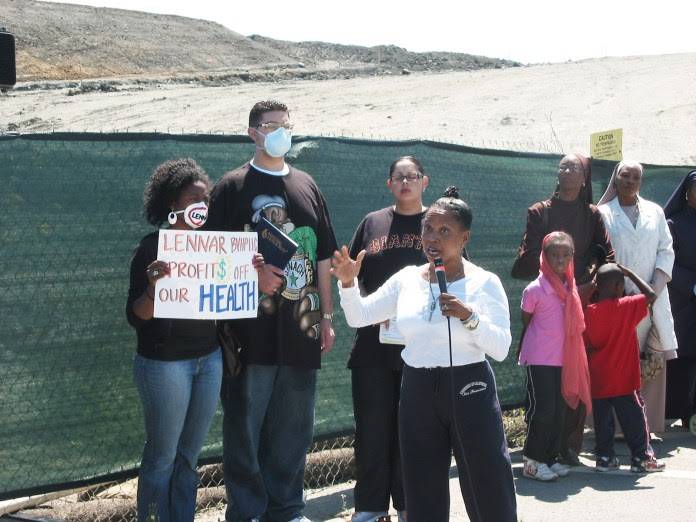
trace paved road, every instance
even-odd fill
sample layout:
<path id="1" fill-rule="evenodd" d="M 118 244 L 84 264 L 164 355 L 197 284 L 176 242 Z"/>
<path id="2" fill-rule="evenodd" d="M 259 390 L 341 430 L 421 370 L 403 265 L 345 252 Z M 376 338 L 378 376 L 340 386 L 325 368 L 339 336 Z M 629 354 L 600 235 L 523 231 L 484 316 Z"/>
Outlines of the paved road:
<path id="1" fill-rule="evenodd" d="M 663 458 L 667 465 L 666 472 L 641 475 L 630 473 L 626 465 L 619 471 L 608 473 L 595 473 L 593 456 L 588 452 L 580 456 L 585 466 L 576 469 L 567 477 L 552 483 L 541 483 L 521 477 L 522 457 L 520 451 L 513 452 L 512 456 L 518 502 L 518 513 L 520 522 L 585 522 L 590 521 L 625 522 L 696 522 L 696 437 L 684 431 L 671 431 L 666 434 L 663 443 L 653 445 L 659 458 Z M 353 507 L 352 482 L 310 494 L 305 514 L 314 521 L 326 521 L 343 522 L 349 509 Z M 451 497 L 451 521 L 469 521 L 462 501 L 454 466 L 451 471 L 450 489 Z M 627 463 L 629 452 L 624 444 L 617 444 L 617 453 L 623 465 Z M 593 441 L 590 434 L 585 443 L 587 450 L 592 447 Z"/>
<path id="2" fill-rule="evenodd" d="M 519 450 L 512 453 L 520 522 L 696 522 L 696 437 L 685 431 L 671 431 L 664 435 L 664 442 L 654 445 L 657 455 L 667 463 L 667 470 L 661 473 L 642 475 L 629 473 L 626 465 L 629 453 L 624 444 L 617 444 L 617 453 L 624 465 L 621 470 L 609 473 L 598 473 L 593 470 L 594 459 L 588 450 L 581 455 L 584 466 L 577 468 L 567 477 L 552 483 L 541 483 L 521 477 L 522 456 Z M 346 522 L 353 508 L 352 483 L 345 483 L 334 487 L 308 492 L 308 503 L 305 513 L 312 521 Z M 452 466 L 450 476 L 451 520 L 464 522 L 468 520 L 459 489 L 456 468 Z M 196 522 L 216 522 L 224 520 L 224 510 L 211 510 L 196 516 Z M 593 445 L 592 435 L 586 436 L 585 448 L 589 450 Z M 0 516 L 0 522 L 17 520 Z"/>

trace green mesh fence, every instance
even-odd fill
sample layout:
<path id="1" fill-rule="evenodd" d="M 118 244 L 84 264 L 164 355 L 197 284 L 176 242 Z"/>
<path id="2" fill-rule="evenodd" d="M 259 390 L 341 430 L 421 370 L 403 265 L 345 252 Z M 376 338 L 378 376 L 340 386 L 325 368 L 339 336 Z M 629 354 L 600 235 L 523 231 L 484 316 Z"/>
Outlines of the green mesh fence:
<path id="1" fill-rule="evenodd" d="M 190 155 L 215 179 L 250 158 L 254 151 L 248 139 L 240 136 L 177 136 L 150 134 L 54 134 L 22 136 L 0 136 L 1 209 L 0 246 L 0 420 L 0 500 L 135 474 L 144 440 L 140 405 L 130 371 L 136 336 L 125 320 L 129 257 L 140 238 L 150 230 L 141 216 L 143 186 L 156 165 L 165 160 Z M 514 328 L 513 354 L 519 333 L 518 304 L 524 282 L 512 280 L 508 274 L 525 225 L 527 206 L 551 193 L 558 156 L 485 150 L 425 142 L 387 142 L 307 137 L 296 139 L 289 161 L 314 176 L 327 199 L 339 242 L 347 242 L 363 215 L 391 203 L 391 195 L 385 188 L 388 164 L 399 155 L 414 154 L 421 158 L 432 179 L 425 202 L 434 200 L 448 184 L 457 184 L 475 215 L 469 251 L 473 261 L 500 275 L 508 293 Z M 321 441 L 353 431 L 349 370 L 345 368 L 353 334 L 337 308 L 335 349 L 324 358 L 317 394 L 315 437 Z M 504 363 L 495 364 L 500 400 L 506 408 L 523 402 L 524 379 L 511 354 Z M 662 204 L 688 168 L 648 166 L 642 195 Z M 203 454 L 203 461 L 218 460 L 221 454 L 221 426 L 218 412 Z M 596 164 L 593 186 L 596 200 L 607 183 L 610 164 Z"/>

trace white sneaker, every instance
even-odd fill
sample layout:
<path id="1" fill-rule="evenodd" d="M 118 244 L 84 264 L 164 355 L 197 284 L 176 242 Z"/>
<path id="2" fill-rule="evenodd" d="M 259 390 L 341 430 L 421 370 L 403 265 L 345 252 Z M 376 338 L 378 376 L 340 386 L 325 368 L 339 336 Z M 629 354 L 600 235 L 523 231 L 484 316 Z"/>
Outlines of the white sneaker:
<path id="1" fill-rule="evenodd" d="M 536 461 L 528 458 L 524 458 L 523 476 L 529 478 L 545 482 L 557 480 L 559 476 L 549 468 L 547 464 Z"/>
<path id="2" fill-rule="evenodd" d="M 288 521 L 291 522 L 311 522 L 311 520 L 304 516 L 300 516 Z"/>
<path id="3" fill-rule="evenodd" d="M 568 466 L 559 462 L 556 462 L 549 467 L 549 469 L 560 477 L 566 477 L 570 472 L 570 466 Z"/>

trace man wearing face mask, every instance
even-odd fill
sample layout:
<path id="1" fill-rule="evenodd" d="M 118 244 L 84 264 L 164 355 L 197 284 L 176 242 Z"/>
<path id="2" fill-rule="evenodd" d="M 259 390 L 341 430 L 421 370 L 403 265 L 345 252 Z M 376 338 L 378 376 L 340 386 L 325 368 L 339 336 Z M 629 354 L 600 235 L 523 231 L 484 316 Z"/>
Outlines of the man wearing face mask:
<path id="1" fill-rule="evenodd" d="M 291 125 L 287 106 L 275 100 L 255 103 L 250 112 L 248 134 L 256 146 L 253 158 L 247 163 L 223 176 L 212 191 L 206 230 L 252 231 L 263 216 L 300 244 L 298 250 L 284 269 L 267 265 L 262 268 L 259 279 L 261 291 L 259 313 L 256 319 L 234 321 L 233 326 L 241 344 L 244 368 L 239 376 L 224 378 L 221 393 L 224 414 L 223 429 L 223 462 L 228 503 L 226 521 L 263 520 L 271 522 L 304 521 L 303 479 L 306 453 L 312 440 L 316 375 L 323 354 L 332 348 L 335 336 L 333 331 L 330 262 L 336 243 L 325 200 L 313 179 L 306 173 L 287 164 L 284 158 L 291 146 Z"/>

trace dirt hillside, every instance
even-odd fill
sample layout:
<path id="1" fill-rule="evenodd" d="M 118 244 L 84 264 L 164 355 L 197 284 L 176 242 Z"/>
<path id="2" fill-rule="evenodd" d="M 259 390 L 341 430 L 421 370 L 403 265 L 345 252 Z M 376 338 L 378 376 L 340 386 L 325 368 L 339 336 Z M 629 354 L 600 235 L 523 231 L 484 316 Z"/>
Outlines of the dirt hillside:
<path id="1" fill-rule="evenodd" d="M 17 38 L 18 81 L 37 79 L 63 79 L 218 70 L 228 68 L 277 64 L 292 65 L 292 58 L 212 22 L 176 16 L 67 4 L 48 3 L 31 0 L 0 0 L 0 11 L 3 23 Z"/>
<path id="2" fill-rule="evenodd" d="M 585 61 L 509 68 L 493 59 L 476 71 L 463 55 L 433 53 L 422 55 L 391 46 L 371 49 L 311 42 L 293 44 L 256 36 L 246 38 L 212 23 L 176 17 L 43 3 L 32 0 L 0 0 L 0 15 L 18 37 L 20 52 L 41 55 L 47 71 L 60 71 L 58 64 L 79 62 L 83 74 L 89 61 L 100 79 L 22 82 L 0 100 L 0 132 L 100 131 L 245 133 L 249 108 L 259 99 L 278 98 L 288 103 L 298 134 L 317 134 L 388 139 L 426 139 L 492 148 L 547 152 L 588 151 L 590 133 L 622 127 L 624 157 L 652 163 L 696 165 L 696 104 L 692 86 L 696 85 L 696 54 L 599 58 Z M 225 69 L 207 61 L 208 51 L 176 57 L 171 46 L 163 44 L 168 27 L 176 31 L 193 27 L 209 30 L 221 38 L 200 38 L 197 45 L 236 42 L 242 47 L 227 54 L 231 68 Z M 86 24 L 95 35 L 97 26 L 105 30 L 97 47 L 76 42 Z M 124 43 L 105 44 L 106 39 L 127 32 L 139 35 Z M 110 78 L 104 80 L 100 60 L 109 64 Z M 27 68 L 20 53 L 20 74 Z M 139 63 L 144 73 L 138 74 L 132 64 Z M 36 41 L 34 47 L 27 47 L 24 42 Z"/>
<path id="3" fill-rule="evenodd" d="M 131 76 L 147 77 L 186 76 L 197 80 L 210 76 L 221 82 L 228 82 L 267 80 L 279 72 L 283 78 L 304 78 L 323 79 L 398 71 L 407 73 L 411 70 L 466 70 L 520 65 L 514 62 L 455 53 L 414 53 L 392 46 L 373 48 L 345 46 L 316 42 L 291 43 L 257 36 L 248 38 L 213 22 L 177 16 L 67 4 L 50 3 L 33 0 L 0 0 L 1 21 L 17 38 L 18 81 L 43 80 L 60 80 Z"/>
<path id="4" fill-rule="evenodd" d="M 691 87 L 696 84 L 696 54 L 611 58 L 516 68 L 444 73 L 420 73 L 323 81 L 289 80 L 210 86 L 197 83 L 181 84 L 157 83 L 142 85 L 139 80 L 117 86 L 101 82 L 56 82 L 53 89 L 15 90 L 0 98 L 0 130 L 26 133 L 59 130 L 226 133 L 245 133 L 249 109 L 258 99 L 278 98 L 288 103 L 298 134 L 317 134 L 394 139 L 424 138 L 483 147 L 545 152 L 588 151 L 590 133 L 617 128 L 624 129 L 624 156 L 647 162 L 669 164 L 696 164 L 696 105 Z"/>

